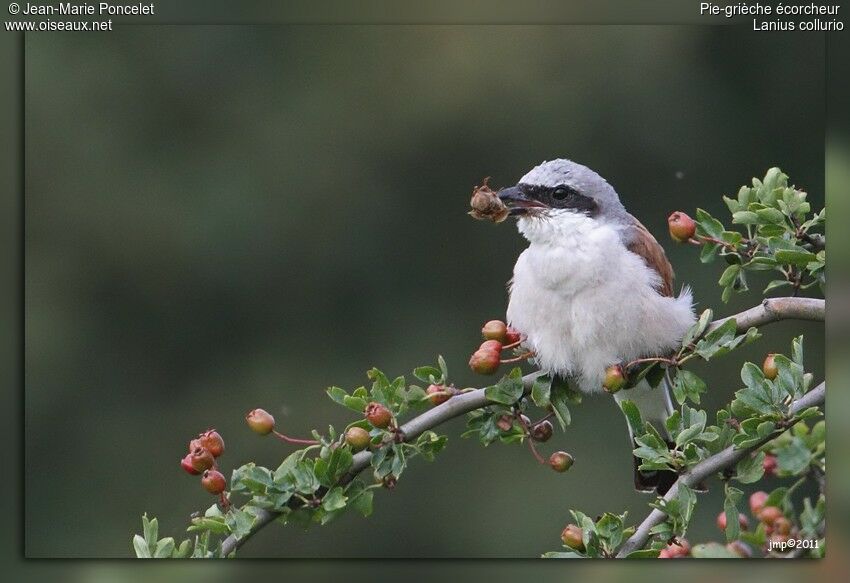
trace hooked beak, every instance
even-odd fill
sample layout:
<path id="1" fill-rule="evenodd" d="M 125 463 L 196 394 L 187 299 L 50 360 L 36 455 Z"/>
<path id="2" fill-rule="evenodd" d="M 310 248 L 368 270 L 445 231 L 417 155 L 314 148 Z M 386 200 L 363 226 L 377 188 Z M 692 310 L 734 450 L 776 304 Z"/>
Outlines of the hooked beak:
<path id="1" fill-rule="evenodd" d="M 511 216 L 519 216 L 527 214 L 531 209 L 548 208 L 544 204 L 525 195 L 519 187 L 515 186 L 503 189 L 498 194 L 499 198 L 506 206 L 509 210 Z"/>

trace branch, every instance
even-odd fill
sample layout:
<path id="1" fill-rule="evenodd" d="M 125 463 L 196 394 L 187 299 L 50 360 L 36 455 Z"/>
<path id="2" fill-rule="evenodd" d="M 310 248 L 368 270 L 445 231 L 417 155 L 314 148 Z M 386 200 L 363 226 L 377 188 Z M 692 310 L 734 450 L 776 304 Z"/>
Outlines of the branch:
<path id="1" fill-rule="evenodd" d="M 781 320 L 789 319 L 819 321 L 823 321 L 825 317 L 825 300 L 812 298 L 781 297 L 764 299 L 760 305 L 730 317 L 717 320 L 710 324 L 707 331 L 715 329 L 731 318 L 735 318 L 737 325 L 737 329 L 739 333 L 745 332 L 750 327 L 755 327 Z"/>
<path id="2" fill-rule="evenodd" d="M 700 462 L 687 472 L 681 475 L 664 497 L 665 502 L 676 498 L 680 483 L 692 487 L 716 473 L 733 466 L 769 441 L 786 431 L 788 427 L 777 430 L 752 446 L 740 449 L 730 446 L 716 454 Z M 637 528 L 634 534 L 626 541 L 617 554 L 617 558 L 623 558 L 631 553 L 644 547 L 650 536 L 650 530 L 655 526 L 663 522 L 666 514 L 658 509 L 654 509 Z M 789 411 L 790 416 L 796 414 L 810 407 L 823 405 L 825 400 L 825 383 L 821 383 L 792 404 Z"/>
<path id="3" fill-rule="evenodd" d="M 735 315 L 739 331 L 743 331 L 751 327 L 786 319 L 824 320 L 824 300 L 785 297 L 766 299 L 761 305 Z M 481 388 L 454 396 L 447 401 L 410 420 L 400 428 L 407 441 L 413 440 L 426 431 L 434 428 L 446 421 L 491 404 L 485 397 L 485 389 Z M 239 548 L 260 530 L 280 516 L 281 513 L 258 508 L 257 516 L 250 533 L 238 540 L 232 534 L 222 542 L 222 555 L 226 556 Z M 340 485 L 348 484 L 370 464 L 371 452 L 363 451 L 354 455 L 352 468 L 340 481 Z M 523 376 L 524 387 L 529 391 L 533 382 L 542 373 L 538 372 Z M 721 325 L 725 319 L 714 322 L 709 326 L 709 330 Z M 296 498 L 289 505 L 294 508 L 301 504 Z"/>

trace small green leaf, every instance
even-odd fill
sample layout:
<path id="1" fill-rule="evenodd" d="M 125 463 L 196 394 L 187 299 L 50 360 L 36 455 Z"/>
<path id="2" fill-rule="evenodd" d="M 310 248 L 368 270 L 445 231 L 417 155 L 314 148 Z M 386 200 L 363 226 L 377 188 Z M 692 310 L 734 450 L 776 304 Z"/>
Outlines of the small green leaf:
<path id="1" fill-rule="evenodd" d="M 236 540 L 239 540 L 250 533 L 254 520 L 254 516 L 234 506 L 230 508 L 225 516 L 225 522 L 229 530 Z"/>
<path id="2" fill-rule="evenodd" d="M 800 267 L 806 267 L 809 263 L 817 260 L 816 254 L 802 250 L 786 250 L 780 249 L 775 252 L 774 256 L 777 262 L 784 265 L 792 265 Z"/>
<path id="3" fill-rule="evenodd" d="M 550 394 L 552 383 L 552 379 L 546 374 L 535 379 L 531 391 L 531 397 L 536 406 L 543 408 L 549 407 L 550 402 Z"/>
<path id="4" fill-rule="evenodd" d="M 175 548 L 175 540 L 171 537 L 166 537 L 157 542 L 154 554 L 154 558 L 171 558 Z"/>
<path id="5" fill-rule="evenodd" d="M 332 512 L 341 509 L 345 507 L 348 499 L 344 494 L 343 488 L 339 486 L 335 486 L 326 493 L 322 499 L 322 508 L 328 512 Z"/>
<path id="6" fill-rule="evenodd" d="M 512 405 L 518 401 L 523 394 L 524 391 L 521 368 L 517 367 L 501 378 L 496 385 L 485 388 L 485 395 L 488 400 L 507 405 Z"/>
<path id="7" fill-rule="evenodd" d="M 135 552 L 137 558 L 151 558 L 150 550 L 147 543 L 144 538 L 140 535 L 136 534 L 133 538 L 133 544 Z"/>

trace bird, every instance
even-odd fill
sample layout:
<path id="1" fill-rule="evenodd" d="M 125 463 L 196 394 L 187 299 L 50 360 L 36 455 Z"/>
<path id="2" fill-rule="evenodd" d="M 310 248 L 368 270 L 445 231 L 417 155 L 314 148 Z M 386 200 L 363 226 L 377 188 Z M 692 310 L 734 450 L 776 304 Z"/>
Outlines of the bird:
<path id="1" fill-rule="evenodd" d="M 545 373 L 569 379 L 582 394 L 601 394 L 607 367 L 641 358 L 669 355 L 680 346 L 684 334 L 696 321 L 692 291 L 686 285 L 674 296 L 673 270 L 661 245 L 643 224 L 626 210 L 614 188 L 594 170 L 566 158 L 541 162 L 522 177 L 516 185 L 497 192 L 528 244 L 516 261 L 508 288 L 507 322 L 523 336 L 523 347 L 533 354 L 534 363 Z M 633 388 L 613 394 L 618 404 L 627 398 L 637 406 L 643 419 L 665 434 L 665 421 L 674 410 L 666 380 L 654 388 L 644 378 Z M 639 460 L 633 457 L 635 490 L 665 494 L 675 480 L 674 472 L 638 470 Z M 630 444 L 636 436 L 628 423 Z"/>

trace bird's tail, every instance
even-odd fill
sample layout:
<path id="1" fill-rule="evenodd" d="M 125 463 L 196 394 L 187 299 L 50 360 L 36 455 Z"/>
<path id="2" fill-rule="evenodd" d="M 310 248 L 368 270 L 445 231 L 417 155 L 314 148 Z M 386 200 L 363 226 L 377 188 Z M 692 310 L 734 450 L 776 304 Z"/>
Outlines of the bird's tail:
<path id="1" fill-rule="evenodd" d="M 645 379 L 632 388 L 620 391 L 614 395 L 616 401 L 619 407 L 623 401 L 628 400 L 635 404 L 640 412 L 642 420 L 650 422 L 659 432 L 663 437 L 668 438 L 665 422 L 674 410 L 666 380 L 662 381 L 655 389 Z M 638 469 L 641 463 L 640 459 L 633 456 L 634 478 L 635 489 L 644 492 L 655 492 L 663 496 L 672 486 L 678 477 L 674 471 L 665 470 L 642 471 Z M 630 442 L 634 445 L 634 428 L 628 423 Z"/>

